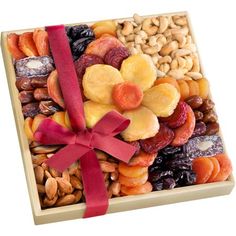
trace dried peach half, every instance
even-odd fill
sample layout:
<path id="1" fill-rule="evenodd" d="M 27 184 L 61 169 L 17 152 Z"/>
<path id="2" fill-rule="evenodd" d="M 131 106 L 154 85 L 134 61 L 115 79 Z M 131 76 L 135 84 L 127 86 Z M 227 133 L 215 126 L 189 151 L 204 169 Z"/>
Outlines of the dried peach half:
<path id="1" fill-rule="evenodd" d="M 18 60 L 23 58 L 27 56 L 19 49 L 18 45 L 19 39 L 19 35 L 15 34 L 16 33 L 12 33 L 8 35 L 7 36 L 7 43 L 8 49 L 10 52 L 14 59 Z"/>
<path id="2" fill-rule="evenodd" d="M 33 32 L 26 32 L 22 34 L 19 37 L 19 47 L 22 52 L 27 56 L 37 56 L 39 55 L 34 41 L 33 38 Z"/>

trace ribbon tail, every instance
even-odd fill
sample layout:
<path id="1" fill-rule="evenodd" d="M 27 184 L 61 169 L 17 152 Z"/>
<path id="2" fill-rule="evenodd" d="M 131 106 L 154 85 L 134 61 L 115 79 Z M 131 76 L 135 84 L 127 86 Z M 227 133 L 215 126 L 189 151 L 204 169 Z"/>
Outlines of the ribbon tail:
<path id="1" fill-rule="evenodd" d="M 93 150 L 90 150 L 90 151 L 83 155 L 80 159 L 81 171 L 83 182 L 85 194 L 86 202 L 86 209 L 83 217 L 86 218 L 105 214 L 108 208 L 108 196 L 104 181 L 104 179 L 96 154 Z"/>
<path id="2" fill-rule="evenodd" d="M 77 144 L 70 144 L 60 150 L 56 153 L 49 159 L 46 162 L 47 165 L 55 169 L 60 172 L 62 172 L 79 159 L 88 152 L 91 150 L 87 147 Z"/>
<path id="3" fill-rule="evenodd" d="M 105 136 L 101 134 L 94 134 L 92 143 L 94 148 L 100 149 L 100 150 L 104 151 L 114 157 L 124 162 L 128 163 L 131 157 L 135 154 L 136 150 L 136 148 L 135 147 L 116 138 L 111 136 Z"/>

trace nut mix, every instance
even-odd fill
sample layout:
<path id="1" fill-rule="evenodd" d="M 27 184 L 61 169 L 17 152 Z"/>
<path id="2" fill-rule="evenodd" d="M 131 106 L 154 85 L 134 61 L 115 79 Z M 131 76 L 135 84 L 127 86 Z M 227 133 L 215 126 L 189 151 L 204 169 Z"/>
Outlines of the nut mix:
<path id="1" fill-rule="evenodd" d="M 222 141 L 219 135 L 219 126 L 214 107 L 214 103 L 209 96 L 209 84 L 202 74 L 196 47 L 189 30 L 188 21 L 186 15 L 173 15 L 143 18 L 135 13 L 132 20 L 116 21 L 112 20 L 97 22 L 90 26 L 85 24 L 65 27 L 83 97 L 86 123 L 87 128 L 91 128 L 107 113 L 112 110 L 120 113 L 131 121 L 127 129 L 122 132 L 119 138 L 137 148 L 136 152 L 128 164 L 119 161 L 101 151 L 96 151 L 109 197 L 118 197 L 126 195 L 143 194 L 153 191 L 209 182 L 225 181 L 231 173 L 232 169 L 230 161 L 224 151 Z M 80 164 L 78 160 L 62 173 L 48 166 L 45 162 L 63 146 L 57 145 L 43 145 L 35 141 L 34 134 L 42 121 L 48 117 L 64 127 L 71 129 L 70 119 L 66 110 L 56 70 L 50 50 L 47 32 L 43 30 L 36 30 L 18 35 L 13 33 L 8 35 L 8 48 L 12 55 L 16 73 L 16 86 L 19 91 L 19 99 L 22 105 L 22 112 L 25 119 L 24 130 L 28 139 L 39 197 L 42 208 L 63 206 L 85 201 Z"/>

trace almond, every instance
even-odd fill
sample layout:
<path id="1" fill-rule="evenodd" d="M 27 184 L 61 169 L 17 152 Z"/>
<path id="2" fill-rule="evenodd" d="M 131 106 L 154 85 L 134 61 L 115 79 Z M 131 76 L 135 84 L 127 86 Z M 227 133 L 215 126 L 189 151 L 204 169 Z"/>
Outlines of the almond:
<path id="1" fill-rule="evenodd" d="M 55 196 L 57 192 L 58 187 L 57 185 L 57 181 L 53 178 L 48 178 L 45 184 L 45 191 L 47 196 L 49 200 L 52 200 Z"/>
<path id="2" fill-rule="evenodd" d="M 71 184 L 75 189 L 79 189 L 82 190 L 83 188 L 83 186 L 80 180 L 80 179 L 75 176 L 71 176 L 70 179 Z"/>
<path id="3" fill-rule="evenodd" d="M 45 192 L 45 186 L 41 184 L 37 184 L 37 187 L 38 193 L 44 194 Z"/>
<path id="4" fill-rule="evenodd" d="M 49 171 L 52 176 L 52 177 L 56 178 L 57 177 L 61 177 L 61 173 L 58 171 L 52 168 L 49 168 Z"/>
<path id="5" fill-rule="evenodd" d="M 71 183 L 65 179 L 60 177 L 56 177 L 57 183 L 58 181 L 58 186 L 60 191 L 68 194 L 72 192 L 73 190 Z"/>
<path id="6" fill-rule="evenodd" d="M 75 197 L 75 203 L 78 203 L 80 200 L 82 196 L 82 191 L 78 190 L 77 190 L 73 193 Z"/>
<path id="7" fill-rule="evenodd" d="M 69 183 L 70 181 L 70 177 L 69 172 L 70 171 L 67 170 L 63 171 L 62 176 L 62 178 L 66 179 Z"/>
<path id="8" fill-rule="evenodd" d="M 43 205 L 48 207 L 53 206 L 56 202 L 58 198 L 58 197 L 56 194 L 55 197 L 52 199 L 51 200 L 46 197 L 45 198 L 43 201 Z"/>
<path id="9" fill-rule="evenodd" d="M 40 166 L 36 166 L 34 169 L 35 177 L 37 185 L 38 184 L 43 184 L 44 176 L 44 169 Z"/>
<path id="10" fill-rule="evenodd" d="M 32 155 L 32 163 L 37 165 L 41 165 L 47 158 L 48 157 L 44 154 L 40 154 L 36 155 Z"/>
<path id="11" fill-rule="evenodd" d="M 60 207 L 58 206 L 63 206 L 75 203 L 76 198 L 73 194 L 70 194 L 66 195 L 62 197 L 57 200 L 56 205 L 56 206 Z"/>
<path id="12" fill-rule="evenodd" d="M 111 163 L 107 161 L 99 161 L 101 169 L 103 172 L 114 172 L 116 170 L 117 164 L 115 163 Z"/>

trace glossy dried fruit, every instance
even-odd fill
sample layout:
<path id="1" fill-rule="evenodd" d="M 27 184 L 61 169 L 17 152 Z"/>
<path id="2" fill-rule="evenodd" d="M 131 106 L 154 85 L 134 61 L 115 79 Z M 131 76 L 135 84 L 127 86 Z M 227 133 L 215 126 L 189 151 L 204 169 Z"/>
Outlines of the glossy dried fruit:
<path id="1" fill-rule="evenodd" d="M 192 135 L 191 138 L 194 138 L 195 137 L 204 135 L 206 132 L 206 126 L 204 122 L 197 122 L 195 125 L 195 127 Z"/>
<path id="2" fill-rule="evenodd" d="M 196 110 L 195 109 L 194 114 L 196 121 L 201 121 L 203 118 L 203 113 L 200 111 Z"/>
<path id="3" fill-rule="evenodd" d="M 215 105 L 213 101 L 210 99 L 204 99 L 202 104 L 198 109 L 199 111 L 204 112 L 208 111 L 213 109 Z"/>
<path id="4" fill-rule="evenodd" d="M 39 114 L 35 116 L 32 123 L 32 132 L 35 133 L 41 123 L 46 117 L 46 116 L 42 114 Z"/>
<path id="5" fill-rule="evenodd" d="M 173 114 L 172 115 L 168 117 L 160 118 L 161 122 L 162 122 L 169 127 L 173 129 L 177 128 L 183 125 L 185 122 L 187 118 L 187 107 L 185 102 L 180 101 L 175 109 Z"/>
<path id="6" fill-rule="evenodd" d="M 50 55 L 50 51 L 49 44 L 48 35 L 47 31 L 40 29 L 35 29 L 33 33 L 33 39 L 39 55 L 42 56 Z"/>
<path id="7" fill-rule="evenodd" d="M 121 135 L 125 141 L 135 141 L 140 139 L 144 139 L 152 137 L 156 135 L 159 129 L 159 123 L 157 118 L 153 112 L 147 108 L 143 106 L 140 106 L 139 108 L 132 110 L 123 112 L 123 116 L 125 117 L 131 121 L 128 127 L 121 134 Z"/>
<path id="8" fill-rule="evenodd" d="M 157 153 L 153 154 L 149 154 L 142 151 L 136 156 L 132 157 L 128 164 L 130 166 L 135 166 L 148 167 L 152 165 L 157 155 Z"/>
<path id="9" fill-rule="evenodd" d="M 148 168 L 147 167 L 133 166 L 129 166 L 129 165 L 122 162 L 120 162 L 118 168 L 119 172 L 123 175 L 127 177 L 138 177 L 147 172 L 148 170 Z"/>
<path id="10" fill-rule="evenodd" d="M 31 32 L 26 32 L 22 34 L 19 37 L 19 44 L 18 42 L 19 48 L 25 55 L 30 57 L 31 56 L 37 56 L 39 55 L 37 49 L 33 40 L 33 33 Z"/>
<path id="11" fill-rule="evenodd" d="M 51 115 L 60 110 L 60 108 L 55 102 L 51 101 L 41 101 L 39 105 L 39 109 L 42 114 L 47 115 L 45 116 Z"/>
<path id="12" fill-rule="evenodd" d="M 196 175 L 193 171 L 189 170 L 182 170 L 175 173 L 175 180 L 178 186 L 186 186 L 194 184 L 196 181 Z"/>
<path id="13" fill-rule="evenodd" d="M 138 55 L 134 55 L 130 56 L 122 62 L 121 68 L 120 71 L 124 80 L 132 82 L 139 86 L 143 91 L 145 91 L 152 87 L 152 86 L 156 79 L 157 74 L 155 65 L 154 65 L 152 60 L 151 57 L 145 54 L 136 54 Z"/>
<path id="14" fill-rule="evenodd" d="M 47 80 L 48 76 L 41 76 L 39 77 L 35 77 L 31 78 L 31 86 L 34 88 L 46 88 L 47 86 Z"/>
<path id="15" fill-rule="evenodd" d="M 192 165 L 192 159 L 183 155 L 177 156 L 179 155 L 174 155 L 174 158 L 168 159 L 167 160 L 164 165 L 167 166 L 165 167 L 171 170 L 187 170 L 191 169 Z"/>
<path id="16" fill-rule="evenodd" d="M 168 178 L 163 178 L 162 181 L 163 185 L 163 189 L 173 189 L 176 185 L 175 179 L 174 178 L 166 177 Z"/>
<path id="17" fill-rule="evenodd" d="M 192 165 L 193 170 L 196 174 L 196 179 L 195 183 L 198 184 L 202 184 L 207 182 L 211 175 L 213 171 L 214 167 L 213 163 L 208 158 L 204 157 L 199 157 L 193 160 L 193 167 Z"/>
<path id="18" fill-rule="evenodd" d="M 196 109 L 200 107 L 203 103 L 203 99 L 199 96 L 195 95 L 193 96 L 191 96 L 186 99 L 185 98 L 185 102 L 193 109 Z"/>
<path id="19" fill-rule="evenodd" d="M 115 36 L 116 36 L 116 21 L 112 20 L 105 20 L 107 21 L 103 21 L 95 22 L 91 27 L 93 30 L 96 37 L 97 38 L 98 38 L 105 34 L 109 34 Z"/>
<path id="20" fill-rule="evenodd" d="M 220 128 L 219 125 L 219 123 L 215 122 L 213 123 L 208 123 L 206 126 L 206 135 L 214 135 L 218 133 Z"/>
<path id="21" fill-rule="evenodd" d="M 185 154 L 189 156 L 191 158 L 199 157 L 201 156 L 210 157 L 220 153 L 223 153 L 224 151 L 222 139 L 217 135 L 214 135 L 210 136 L 202 136 L 193 138 L 189 140 L 187 144 L 184 145 L 184 150 Z"/>
<path id="22" fill-rule="evenodd" d="M 203 122 L 206 123 L 210 123 L 208 122 L 212 123 L 215 123 L 217 120 L 218 119 L 216 114 L 214 110 L 210 110 L 206 112 L 205 111 L 203 118 Z"/>
<path id="23" fill-rule="evenodd" d="M 180 127 L 174 130 L 175 137 L 171 144 L 173 146 L 180 146 L 186 143 L 191 136 L 192 136 L 195 126 L 195 117 L 193 111 L 189 105 L 187 105 L 187 118 L 185 123 Z"/>
<path id="24" fill-rule="evenodd" d="M 129 144 L 135 147 L 136 149 L 136 151 L 134 155 L 136 156 L 140 154 L 140 149 L 141 149 L 139 141 L 133 141 L 129 142 L 126 142 Z"/>
<path id="25" fill-rule="evenodd" d="M 174 174 L 172 170 L 159 170 L 161 169 L 154 171 L 150 173 L 149 174 L 148 180 L 152 183 L 157 181 L 163 178 L 164 177 L 173 177 Z"/>
<path id="26" fill-rule="evenodd" d="M 43 100 L 47 100 L 51 99 L 51 98 L 48 93 L 48 89 L 46 88 L 36 88 L 34 91 L 33 96 L 36 100 L 40 101 Z"/>
<path id="27" fill-rule="evenodd" d="M 203 98 L 204 99 L 206 99 L 208 97 L 209 93 L 209 83 L 207 79 L 203 78 L 202 79 L 198 79 L 197 81 L 199 88 L 199 96 Z"/>
<path id="28" fill-rule="evenodd" d="M 37 115 L 40 111 L 39 107 L 39 103 L 37 102 L 32 102 L 34 103 L 30 103 L 23 106 L 22 109 L 23 115 L 26 117 L 33 117 Z"/>
<path id="29" fill-rule="evenodd" d="M 177 80 L 180 90 L 181 98 L 182 102 L 183 101 L 187 98 L 189 97 L 189 87 L 186 81 L 182 79 L 181 80 Z"/>
<path id="30" fill-rule="evenodd" d="M 22 104 L 28 103 L 33 101 L 34 99 L 33 91 L 21 91 L 18 96 L 19 99 Z"/>
<path id="31" fill-rule="evenodd" d="M 148 172 L 146 172 L 141 175 L 137 177 L 127 177 L 121 174 L 119 174 L 119 180 L 120 184 L 128 187 L 132 187 L 139 186 L 145 184 L 148 178 Z"/>
<path id="32" fill-rule="evenodd" d="M 161 84 L 166 83 L 173 85 L 178 91 L 179 93 L 180 91 L 180 89 L 176 79 L 172 77 L 163 77 L 161 78 L 157 78 L 154 84 L 157 85 Z"/>
<path id="33" fill-rule="evenodd" d="M 218 160 L 216 159 L 218 158 L 212 157 L 208 159 L 213 163 L 214 168 L 213 166 L 213 169 L 212 173 L 211 175 L 207 181 L 208 183 L 213 182 L 217 175 L 219 174 L 220 170 L 220 165 Z"/>
<path id="34" fill-rule="evenodd" d="M 143 93 L 139 86 L 131 82 L 125 82 L 117 84 L 113 87 L 112 96 L 113 100 L 116 105 L 122 110 L 131 110 L 136 108 L 141 104 L 143 97 Z"/>
<path id="35" fill-rule="evenodd" d="M 113 86 L 119 83 L 123 83 L 123 79 L 120 72 L 112 66 L 106 65 L 96 64 L 98 65 L 93 65 L 86 69 L 86 72 L 83 78 L 82 84 L 83 83 L 84 94 L 86 98 L 90 99 L 95 102 L 103 104 L 113 104 L 112 94 Z"/>
<path id="36" fill-rule="evenodd" d="M 227 179 L 231 173 L 232 171 L 232 164 L 230 160 L 226 154 L 219 154 L 214 157 L 218 160 L 218 161 L 220 165 L 220 171 L 217 175 L 213 180 L 213 182 L 223 181 L 227 180 Z"/>
<path id="37" fill-rule="evenodd" d="M 31 82 L 31 78 L 22 77 L 18 77 L 17 79 L 16 77 L 16 83 L 15 81 L 16 86 L 19 91 L 24 90 L 33 90 L 33 88 Z"/>
<path id="38" fill-rule="evenodd" d="M 182 152 L 182 147 L 178 147 L 168 146 L 164 148 L 161 150 L 161 153 L 166 156 L 171 155 Z"/>
<path id="39" fill-rule="evenodd" d="M 13 58 L 17 60 L 21 59 L 27 56 L 20 50 L 18 45 L 19 41 L 19 35 L 15 34 L 16 33 L 12 33 L 7 35 L 7 43 L 8 49 L 10 52 Z"/>
<path id="40" fill-rule="evenodd" d="M 29 141 L 33 141 L 34 137 L 33 136 L 32 125 L 33 119 L 31 117 L 27 117 L 24 121 L 24 131 Z"/>
<path id="41" fill-rule="evenodd" d="M 152 191 L 152 186 L 150 182 L 147 182 L 142 185 L 137 186 L 133 187 L 128 187 L 124 185 L 121 185 L 121 193 L 123 193 L 125 195 L 136 195 L 148 193 Z"/>
<path id="42" fill-rule="evenodd" d="M 198 83 L 194 80 L 189 80 L 187 81 L 186 81 L 189 87 L 189 96 L 198 96 L 199 94 L 199 88 Z"/>
<path id="43" fill-rule="evenodd" d="M 79 81 L 80 79 L 81 81 L 85 73 L 87 67 L 97 64 L 104 64 L 104 62 L 102 58 L 96 55 L 90 54 L 83 54 L 79 59 L 75 61 L 75 67 Z"/>
<path id="44" fill-rule="evenodd" d="M 156 153 L 161 149 L 165 147 L 171 143 L 174 137 L 174 132 L 165 125 L 164 124 L 160 124 L 160 127 L 158 133 L 153 137 L 146 139 L 140 140 L 140 144 L 142 149 L 146 152 L 152 154 Z"/>
<path id="45" fill-rule="evenodd" d="M 114 67 L 118 69 L 120 69 L 122 63 L 125 58 L 129 57 L 129 50 L 125 47 L 121 46 L 123 47 L 116 47 L 109 50 L 105 55 L 104 59 L 105 63 Z"/>

